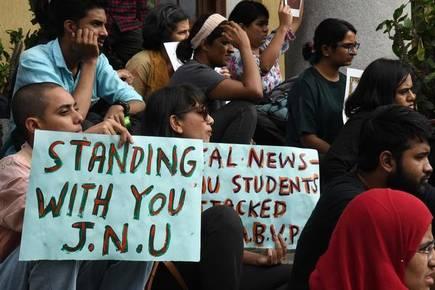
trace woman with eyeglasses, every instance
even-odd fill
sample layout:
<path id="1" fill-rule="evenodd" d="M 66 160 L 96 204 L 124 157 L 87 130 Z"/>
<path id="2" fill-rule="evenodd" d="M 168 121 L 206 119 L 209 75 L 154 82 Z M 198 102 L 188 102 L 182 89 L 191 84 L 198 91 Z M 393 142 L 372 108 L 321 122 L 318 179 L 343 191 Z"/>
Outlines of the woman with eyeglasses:
<path id="1" fill-rule="evenodd" d="M 243 231 L 240 218 L 232 208 L 225 206 L 215 206 L 204 211 L 201 217 L 201 259 L 199 263 L 181 262 L 175 262 L 176 267 L 180 272 L 189 290 L 201 289 L 238 290 L 276 290 L 285 285 L 288 279 L 289 266 L 280 263 L 286 252 L 286 243 L 280 235 L 275 236 L 275 249 L 268 249 L 266 254 L 255 253 L 243 250 Z M 172 137 L 201 139 L 205 142 L 209 142 L 212 135 L 212 127 L 214 120 L 209 114 L 205 105 L 206 97 L 201 90 L 190 85 L 179 85 L 161 89 L 150 96 L 142 121 L 142 135 L 149 136 Z M 152 290 L 163 290 L 172 289 L 176 287 L 163 271 L 157 271 Z"/>
<path id="2" fill-rule="evenodd" d="M 434 283 L 434 269 L 435 265 L 434 248 L 434 241 L 431 224 L 433 217 L 425 205 L 417 198 L 407 193 L 389 189 L 372 189 L 354 198 L 347 206 L 340 218 L 330 241 L 328 249 L 320 259 L 310 277 L 310 290 L 383 290 L 387 289 L 402 290 L 428 290 Z"/>
<path id="3" fill-rule="evenodd" d="M 315 30 L 313 44 L 306 44 L 303 51 L 304 58 L 313 65 L 300 74 L 288 97 L 288 107 L 289 113 L 287 125 L 287 145 L 317 149 L 320 154 L 326 153 L 343 125 L 342 114 L 346 81 L 345 75 L 339 72 L 340 67 L 350 65 L 357 52 L 359 45 L 356 38 L 356 30 L 353 25 L 346 21 L 338 19 L 330 18 L 321 22 Z"/>
<path id="4" fill-rule="evenodd" d="M 416 109 L 416 96 L 413 91 L 412 69 L 407 65 L 398 60 L 381 58 L 370 63 L 364 71 L 358 85 L 355 90 L 348 98 L 345 105 L 345 112 L 348 120 L 331 146 L 321 165 L 321 169 L 322 183 L 326 183 L 335 177 L 340 176 L 350 171 L 355 165 L 357 161 L 359 138 L 360 131 L 362 124 L 369 114 L 379 106 L 395 104 Z"/>

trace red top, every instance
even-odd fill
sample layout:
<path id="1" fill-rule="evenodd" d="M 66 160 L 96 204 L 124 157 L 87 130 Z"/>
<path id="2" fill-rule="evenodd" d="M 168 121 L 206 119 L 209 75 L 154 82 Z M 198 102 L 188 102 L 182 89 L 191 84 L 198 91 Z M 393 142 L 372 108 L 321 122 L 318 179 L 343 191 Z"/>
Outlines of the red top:
<path id="1" fill-rule="evenodd" d="M 427 229 L 432 220 L 432 215 L 424 204 L 418 199 L 410 194 L 389 189 L 372 189 L 358 196 L 352 201 L 348 205 L 341 216 L 331 238 L 328 249 L 318 262 L 315 269 L 310 277 L 310 290 L 383 290 L 387 289 L 402 290 L 408 289 L 404 283 L 404 272 L 407 265 L 416 252 Z"/>
<path id="2" fill-rule="evenodd" d="M 147 0 L 109 0 L 106 7 L 108 26 L 110 29 L 114 24 L 118 26 L 119 30 L 122 32 L 134 30 L 142 28 L 145 15 L 148 10 L 147 5 Z"/>

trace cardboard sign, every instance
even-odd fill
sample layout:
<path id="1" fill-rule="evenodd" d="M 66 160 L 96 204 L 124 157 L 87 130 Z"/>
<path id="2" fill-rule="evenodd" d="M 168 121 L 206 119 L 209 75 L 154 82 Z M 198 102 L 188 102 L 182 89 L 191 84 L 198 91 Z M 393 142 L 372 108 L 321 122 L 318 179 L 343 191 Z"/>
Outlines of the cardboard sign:
<path id="1" fill-rule="evenodd" d="M 179 43 L 180 42 L 165 42 L 164 45 L 165 49 L 170 61 L 174 71 L 175 72 L 179 67 L 183 65 L 183 64 L 178 58 L 176 54 L 176 50 Z"/>
<path id="2" fill-rule="evenodd" d="M 101 259 L 120 260 L 151 260 L 198 261 L 200 257 L 201 182 L 203 163 L 203 144 L 200 140 L 168 138 L 141 137 L 135 136 L 134 143 L 118 148 L 119 136 L 38 131 L 35 136 L 31 174 L 26 200 L 26 205 L 20 253 L 20 260 L 97 260 Z"/>
<path id="3" fill-rule="evenodd" d="M 343 108 L 343 122 L 346 123 L 348 119 L 345 113 L 345 105 L 347 98 L 348 100 L 349 95 L 353 93 L 358 85 L 358 84 L 363 72 L 363 70 L 351 68 L 347 68 L 346 71 L 346 84 L 344 101 Z"/>
<path id="4" fill-rule="evenodd" d="M 291 12 L 293 17 L 300 17 L 300 14 L 301 4 L 303 0 L 287 0 L 287 6 L 288 4 L 291 8 Z"/>
<path id="5" fill-rule="evenodd" d="M 269 146 L 258 146 L 210 143 L 204 145 L 204 160 L 205 164 L 202 191 L 203 210 L 215 205 L 225 204 L 234 208 L 241 217 L 245 230 L 244 237 L 246 247 L 274 247 L 273 237 L 280 233 L 287 242 L 290 249 L 295 249 L 298 237 L 318 200 L 320 190 L 318 156 L 316 150 L 287 147 Z"/>

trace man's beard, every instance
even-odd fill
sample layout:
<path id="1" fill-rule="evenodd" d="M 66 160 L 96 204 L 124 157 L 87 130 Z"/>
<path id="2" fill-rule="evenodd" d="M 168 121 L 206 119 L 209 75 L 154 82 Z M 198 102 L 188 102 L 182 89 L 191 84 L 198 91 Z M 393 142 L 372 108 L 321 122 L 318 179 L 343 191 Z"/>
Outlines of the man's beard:
<path id="1" fill-rule="evenodd" d="M 421 194 L 427 182 L 423 178 L 417 181 L 412 180 L 408 177 L 403 168 L 401 164 L 397 167 L 397 168 L 396 172 L 389 176 L 387 180 L 387 186 L 393 189 L 404 191 L 410 193 L 414 195 L 418 195 Z"/>

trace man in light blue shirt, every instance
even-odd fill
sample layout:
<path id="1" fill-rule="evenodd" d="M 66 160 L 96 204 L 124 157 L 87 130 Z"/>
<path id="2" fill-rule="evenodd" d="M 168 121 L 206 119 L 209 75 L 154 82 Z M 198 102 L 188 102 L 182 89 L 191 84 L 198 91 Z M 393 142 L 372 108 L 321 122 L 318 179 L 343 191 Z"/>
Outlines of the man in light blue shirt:
<path id="1" fill-rule="evenodd" d="M 98 100 L 103 99 L 109 106 L 104 115 L 104 120 L 110 118 L 124 125 L 124 117 L 128 114 L 136 114 L 144 110 L 145 105 L 140 95 L 130 86 L 119 78 L 116 71 L 110 66 L 106 57 L 100 51 L 108 34 L 105 27 L 106 17 L 102 0 L 67 0 L 59 1 L 53 0 L 50 6 L 50 14 L 55 16 L 53 24 L 57 31 L 58 38 L 46 44 L 36 46 L 24 52 L 20 59 L 14 92 L 26 85 L 33 83 L 51 82 L 57 83 L 72 94 L 83 117 L 87 116 L 89 110 Z"/>

